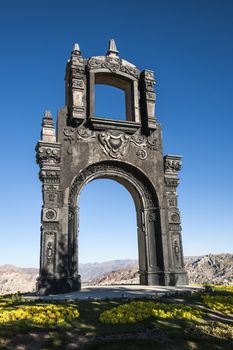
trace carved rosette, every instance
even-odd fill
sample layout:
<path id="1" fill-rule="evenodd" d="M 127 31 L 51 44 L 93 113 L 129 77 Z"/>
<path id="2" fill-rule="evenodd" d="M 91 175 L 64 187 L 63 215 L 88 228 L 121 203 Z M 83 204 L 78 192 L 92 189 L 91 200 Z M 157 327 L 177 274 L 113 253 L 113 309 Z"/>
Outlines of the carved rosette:
<path id="1" fill-rule="evenodd" d="M 169 212 L 169 223 L 178 224 L 180 224 L 180 217 L 179 213 L 175 212 Z"/>
<path id="2" fill-rule="evenodd" d="M 102 148 L 105 154 L 110 155 L 112 158 L 117 159 L 127 154 L 129 147 L 130 142 L 130 138 L 127 134 L 112 130 L 114 131 L 108 130 L 110 131 L 102 132 L 99 135 L 99 140 Z"/>
<path id="3" fill-rule="evenodd" d="M 48 221 L 52 222 L 53 221 L 57 221 L 58 219 L 58 209 L 50 208 L 46 209 L 44 209 L 43 219 L 44 221 Z"/>

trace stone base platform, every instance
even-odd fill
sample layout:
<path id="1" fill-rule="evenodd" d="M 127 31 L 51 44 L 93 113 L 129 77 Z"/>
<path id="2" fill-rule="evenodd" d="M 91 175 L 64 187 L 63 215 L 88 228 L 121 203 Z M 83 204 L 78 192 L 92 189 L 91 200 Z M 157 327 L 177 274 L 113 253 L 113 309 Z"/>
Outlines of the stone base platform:
<path id="1" fill-rule="evenodd" d="M 199 286 L 165 286 L 154 286 L 132 285 L 113 285 L 99 286 L 83 285 L 81 291 L 77 291 L 68 293 L 52 295 L 44 296 L 27 296 L 34 299 L 53 300 L 70 300 L 68 301 L 77 300 L 94 300 L 122 298 L 141 298 L 145 297 L 152 298 L 157 298 L 165 296 L 175 296 L 187 294 L 191 294 L 196 292 L 204 290 L 204 288 Z"/>

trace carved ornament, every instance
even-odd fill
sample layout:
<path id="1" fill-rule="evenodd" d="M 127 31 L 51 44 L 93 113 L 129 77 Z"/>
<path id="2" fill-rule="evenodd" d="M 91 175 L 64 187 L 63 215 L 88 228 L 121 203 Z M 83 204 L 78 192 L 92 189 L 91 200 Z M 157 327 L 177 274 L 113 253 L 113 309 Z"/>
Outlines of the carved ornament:
<path id="1" fill-rule="evenodd" d="M 180 215 L 178 213 L 174 212 L 175 213 L 170 213 L 170 222 L 175 223 L 180 223 Z"/>
<path id="2" fill-rule="evenodd" d="M 78 140 L 82 140 L 87 141 L 93 138 L 96 138 L 96 136 L 95 132 L 87 128 L 83 127 L 79 127 L 78 129 L 77 127 L 77 138 Z"/>
<path id="3" fill-rule="evenodd" d="M 129 148 L 130 138 L 127 134 L 116 131 L 107 131 L 105 132 L 101 132 L 99 135 L 99 140 L 101 145 L 104 152 L 105 153 L 109 155 L 113 158 L 116 159 L 127 154 Z"/>
<path id="4" fill-rule="evenodd" d="M 60 153 L 60 149 L 56 149 L 56 148 L 40 146 L 37 150 L 37 162 L 40 164 L 46 164 L 44 163 L 52 164 L 59 163 L 61 159 Z"/>
<path id="5" fill-rule="evenodd" d="M 58 223 L 56 223 L 44 222 L 43 225 L 42 229 L 45 231 L 46 234 L 46 230 L 56 230 L 57 232 L 58 227 Z"/>
<path id="6" fill-rule="evenodd" d="M 174 253 L 177 260 L 181 259 L 180 258 L 180 250 L 179 245 L 177 240 L 175 238 L 173 245 Z"/>
<path id="7" fill-rule="evenodd" d="M 165 177 L 165 185 L 168 187 L 176 188 L 177 187 L 179 183 L 179 179 L 177 178 L 169 178 Z"/>
<path id="8" fill-rule="evenodd" d="M 165 172 L 177 172 L 181 169 L 182 165 L 182 164 L 181 160 L 176 160 L 166 159 L 165 162 Z"/>
<path id="9" fill-rule="evenodd" d="M 57 217 L 57 211 L 54 209 L 49 209 L 47 210 L 46 210 L 45 214 L 45 218 L 50 221 L 54 221 Z"/>
<path id="10" fill-rule="evenodd" d="M 136 154 L 139 159 L 141 160 L 145 160 L 146 159 L 148 155 L 146 150 L 142 149 L 138 150 Z"/>
<path id="11" fill-rule="evenodd" d="M 59 183 L 60 179 L 60 171 L 50 170 L 41 170 L 39 176 L 40 180 L 46 183 Z"/>
<path id="12" fill-rule="evenodd" d="M 148 218 L 149 222 L 155 222 L 156 220 L 156 213 L 154 212 L 150 212 Z"/>
<path id="13" fill-rule="evenodd" d="M 133 67 L 129 65 L 123 65 L 121 59 L 120 59 L 116 57 L 107 57 L 103 60 L 98 59 L 93 57 L 88 60 L 88 65 L 89 69 L 94 69 L 103 68 L 107 69 L 113 73 L 117 73 L 120 72 L 126 73 L 138 79 L 139 77 L 140 71 L 135 67 Z"/>

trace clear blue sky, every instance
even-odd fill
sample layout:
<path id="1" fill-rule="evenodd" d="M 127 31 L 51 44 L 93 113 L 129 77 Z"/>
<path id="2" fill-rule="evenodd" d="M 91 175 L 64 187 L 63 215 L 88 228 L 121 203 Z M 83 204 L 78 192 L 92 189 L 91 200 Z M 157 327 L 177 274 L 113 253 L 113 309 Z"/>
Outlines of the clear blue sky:
<path id="1" fill-rule="evenodd" d="M 182 216 L 184 255 L 196 255 L 221 252 L 232 252 L 233 214 L 232 206 L 233 190 L 232 174 L 233 170 L 233 19 L 233 0 L 132 0 L 112 2 L 108 1 L 24 1 L 2 0 L 0 14 L 0 39 L 1 161 L 0 183 L 1 189 L 0 264 L 9 263 L 21 266 L 38 266 L 40 231 L 41 184 L 38 178 L 38 167 L 35 162 L 35 145 L 40 136 L 41 120 L 45 109 L 50 109 L 56 118 L 56 111 L 64 105 L 64 82 L 65 64 L 74 43 L 79 42 L 84 57 L 105 54 L 109 38 L 115 38 L 121 56 L 142 69 L 147 68 L 156 71 L 157 115 L 163 129 L 164 153 L 183 154 L 183 164 L 179 194 L 179 203 Z M 96 180 L 85 187 L 80 199 L 81 216 L 80 231 L 80 258 L 82 262 L 137 257 L 136 221 L 132 198 L 124 188 L 109 180 Z M 108 242 L 103 247 L 103 237 Z"/>

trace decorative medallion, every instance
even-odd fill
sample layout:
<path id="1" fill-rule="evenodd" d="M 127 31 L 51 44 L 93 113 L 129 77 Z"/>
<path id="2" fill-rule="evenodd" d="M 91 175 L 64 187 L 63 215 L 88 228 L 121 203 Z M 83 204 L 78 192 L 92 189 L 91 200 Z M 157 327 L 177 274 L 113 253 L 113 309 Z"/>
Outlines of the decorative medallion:
<path id="1" fill-rule="evenodd" d="M 99 138 L 101 145 L 101 146 L 104 152 L 105 153 L 109 155 L 113 158 L 116 159 L 127 154 L 129 148 L 130 138 L 127 134 L 116 131 L 111 131 L 102 132 L 99 134 Z"/>
<path id="2" fill-rule="evenodd" d="M 45 215 L 46 219 L 50 220 L 52 221 L 56 219 L 57 213 L 54 209 L 50 209 L 46 211 Z"/>
<path id="3" fill-rule="evenodd" d="M 170 216 L 171 221 L 175 223 L 179 223 L 180 221 L 180 217 L 178 213 L 172 213 Z"/>

